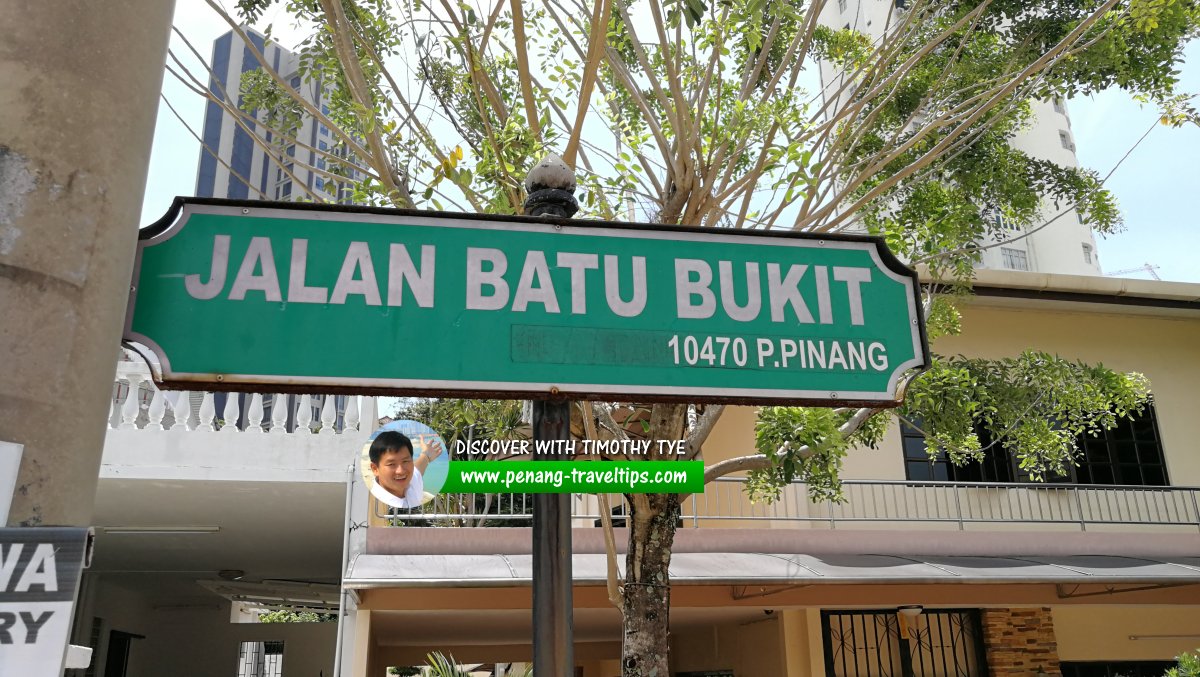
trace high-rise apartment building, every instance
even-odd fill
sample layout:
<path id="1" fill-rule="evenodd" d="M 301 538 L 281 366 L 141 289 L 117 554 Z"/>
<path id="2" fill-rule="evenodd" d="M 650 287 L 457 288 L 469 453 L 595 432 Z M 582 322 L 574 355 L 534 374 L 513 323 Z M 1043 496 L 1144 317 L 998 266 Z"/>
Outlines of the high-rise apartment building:
<path id="1" fill-rule="evenodd" d="M 327 201 L 348 201 L 349 191 L 344 182 L 334 182 L 326 172 L 331 156 L 346 157 L 345 150 L 327 126 L 311 116 L 303 115 L 293 137 L 281 137 L 263 122 L 264 115 L 236 117 L 211 100 L 206 107 L 195 195 L 202 197 L 296 201 L 311 196 Z M 243 76 L 262 67 L 255 50 L 267 61 L 269 66 L 315 107 L 328 114 L 328 95 L 319 82 L 303 79 L 299 72 L 300 56 L 267 40 L 263 34 L 243 26 L 254 50 L 231 30 L 214 41 L 211 63 L 213 74 L 208 87 L 214 96 L 235 104 L 239 104 Z M 359 178 L 355 172 L 350 171 L 350 182 Z"/>
<path id="2" fill-rule="evenodd" d="M 989 247 L 982 252 L 979 268 L 1081 275 L 1102 275 L 1094 233 L 1070 205 L 1055 205 L 1047 202 L 1043 205 L 1041 222 L 1024 232 L 1017 227 L 1005 228 L 1001 222 L 1000 236 L 982 244 Z M 1078 167 L 1070 118 L 1063 100 L 1033 101 L 1030 125 L 1012 140 L 1013 147 L 1033 157 L 1050 161 L 1064 167 Z M 904 0 L 839 0 L 825 6 L 820 21 L 829 26 L 850 28 L 877 37 L 904 9 Z M 829 91 L 837 91 L 841 74 L 829 64 L 821 64 L 822 85 Z"/>
<path id="3" fill-rule="evenodd" d="M 361 179 L 361 173 L 344 165 L 338 169 L 339 181 L 331 180 L 330 165 L 347 156 L 346 149 L 326 125 L 310 115 L 302 115 L 293 136 L 281 137 L 265 123 L 265 114 L 236 116 L 215 102 L 208 101 L 205 113 L 195 195 L 199 197 L 283 201 L 320 201 L 349 203 L 352 183 Z M 254 49 L 232 30 L 217 38 L 213 45 L 209 89 L 214 96 L 240 106 L 242 77 L 263 67 L 255 51 L 311 105 L 329 114 L 328 93 L 318 82 L 304 79 L 299 72 L 300 55 L 267 40 L 261 32 L 242 26 Z M 287 423 L 289 429 L 294 429 L 298 398 L 292 397 Z M 246 428 L 247 397 L 239 396 L 241 416 L 238 427 Z M 275 395 L 267 394 L 263 400 L 267 417 L 271 415 Z M 345 397 L 337 397 L 337 419 L 340 426 L 345 406 Z M 324 396 L 314 397 L 314 421 L 318 419 Z M 215 401 L 219 411 L 225 406 L 225 394 L 218 393 Z"/>

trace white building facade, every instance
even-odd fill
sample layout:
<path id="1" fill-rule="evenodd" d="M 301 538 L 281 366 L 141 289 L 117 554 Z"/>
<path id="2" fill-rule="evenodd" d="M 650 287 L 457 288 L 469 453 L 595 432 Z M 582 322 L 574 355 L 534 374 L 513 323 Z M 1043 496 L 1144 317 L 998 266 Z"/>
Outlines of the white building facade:
<path id="1" fill-rule="evenodd" d="M 985 241 L 979 268 L 1054 273 L 1072 275 L 1102 275 L 1094 233 L 1070 205 L 1055 205 L 1048 202 L 1043 205 L 1041 227 L 1036 224 L 1026 231 L 1014 228 L 1001 231 L 1007 233 L 1001 240 Z M 1034 158 L 1047 160 L 1068 168 L 1079 167 L 1069 114 L 1063 99 L 1031 102 L 1033 113 L 1029 126 L 1013 139 L 1012 146 Z M 832 27 L 849 28 L 874 36 L 880 35 L 887 26 L 896 23 L 906 3 L 889 0 L 839 0 L 826 4 L 821 17 L 822 23 Z M 827 63 L 821 66 L 822 85 L 828 91 L 838 91 L 840 74 Z"/>

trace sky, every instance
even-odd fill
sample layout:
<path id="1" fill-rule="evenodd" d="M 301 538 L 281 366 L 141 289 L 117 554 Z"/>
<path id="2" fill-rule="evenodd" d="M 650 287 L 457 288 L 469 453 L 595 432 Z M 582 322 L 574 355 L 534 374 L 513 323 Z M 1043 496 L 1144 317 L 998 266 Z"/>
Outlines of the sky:
<path id="1" fill-rule="evenodd" d="M 1119 277 L 1151 279 L 1144 265 L 1158 266 L 1153 272 L 1165 280 L 1200 283 L 1200 127 L 1174 128 L 1156 124 L 1158 113 L 1150 106 L 1140 105 L 1122 91 L 1107 91 L 1092 97 L 1078 97 L 1067 102 L 1080 165 L 1106 176 L 1131 148 L 1135 148 L 1106 183 L 1119 200 L 1126 225 L 1125 232 L 1098 239 L 1100 263 L 1106 274 L 1135 269 Z M 143 227 L 162 217 L 175 195 L 193 195 L 201 144 L 161 99 L 142 215 Z M 228 30 L 228 25 L 202 2 L 176 2 L 175 24 L 206 59 L 210 54 L 213 40 Z M 169 73 L 164 76 L 163 95 L 193 130 L 201 130 L 205 100 L 187 89 Z M 1187 59 L 1182 69 L 1182 91 L 1200 92 L 1200 41 L 1193 41 L 1186 51 Z M 276 40 L 289 48 L 301 36 L 281 18 L 281 2 L 264 19 L 259 28 L 272 23 Z M 181 38 L 173 33 L 170 48 L 199 79 L 207 81 L 206 74 Z M 1153 130 L 1139 145 L 1137 140 L 1153 126 Z"/>

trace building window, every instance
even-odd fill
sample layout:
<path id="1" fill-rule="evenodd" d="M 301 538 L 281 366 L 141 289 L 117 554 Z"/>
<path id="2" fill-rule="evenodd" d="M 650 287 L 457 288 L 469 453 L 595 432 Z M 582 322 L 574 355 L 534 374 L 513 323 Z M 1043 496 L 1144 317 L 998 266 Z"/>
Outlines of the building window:
<path id="1" fill-rule="evenodd" d="M 1153 404 L 1148 402 L 1142 413 L 1118 420 L 1115 427 L 1096 436 L 1084 435 L 1077 440 L 1080 455 L 1077 466 L 1066 475 L 1049 475 L 1044 478 L 1046 483 L 1065 483 L 1140 486 L 1169 486 L 1169 482 Z M 910 481 L 950 482 L 1025 483 L 1033 481 L 1002 444 L 994 444 L 986 430 L 977 427 L 976 432 L 985 451 L 984 461 L 955 466 L 944 451 L 932 458 L 927 453 L 923 432 L 902 422 L 900 428 L 906 479 Z"/>
<path id="2" fill-rule="evenodd" d="M 1001 247 L 1001 254 L 1004 267 L 1010 269 L 1015 270 L 1026 271 L 1030 270 L 1027 254 L 1024 250 Z"/>
<path id="3" fill-rule="evenodd" d="M 1073 152 L 1075 151 L 1075 146 L 1069 133 L 1064 130 L 1059 130 L 1060 140 L 1062 147 Z"/>
<path id="4" fill-rule="evenodd" d="M 839 12 L 844 14 L 847 9 L 847 0 L 838 0 L 838 8 Z"/>
<path id="5" fill-rule="evenodd" d="M 983 429 L 977 427 L 976 432 L 986 450 L 983 462 L 973 462 L 958 466 L 951 462 L 946 452 L 942 451 L 935 457 L 930 457 L 926 447 L 924 435 L 920 431 L 901 421 L 901 435 L 906 477 L 909 481 L 991 482 L 996 483 L 1009 483 L 1014 481 L 1013 465 L 1006 449 L 1000 444 L 991 444 L 991 439 Z"/>
<path id="6" fill-rule="evenodd" d="M 1061 97 L 1055 96 L 1052 101 L 1054 110 L 1061 114 L 1066 114 L 1065 103 Z"/>
<path id="7" fill-rule="evenodd" d="M 285 199 L 291 196 L 292 190 L 292 182 L 289 180 L 281 185 L 278 192 L 278 199 Z"/>
<path id="8" fill-rule="evenodd" d="M 1115 427 L 1094 437 L 1084 436 L 1078 441 L 1083 455 L 1076 470 L 1077 482 L 1085 484 L 1108 484 L 1142 486 L 1168 486 L 1169 483 L 1153 403 L 1148 403 L 1142 413 L 1131 418 L 1120 419 Z"/>
<path id="9" fill-rule="evenodd" d="M 1019 230 L 1017 226 L 1003 215 L 999 210 L 988 208 L 982 212 L 983 219 L 992 225 L 996 230 L 1007 231 L 1014 231 Z"/>
<path id="10" fill-rule="evenodd" d="M 267 641 L 265 642 L 240 642 L 237 677 L 282 677 L 283 653 L 284 641 Z"/>
<path id="11" fill-rule="evenodd" d="M 1082 246 L 1083 256 L 1085 263 L 1089 264 L 1093 263 L 1092 249 L 1091 245 L 1084 243 Z"/>
<path id="12" fill-rule="evenodd" d="M 902 620 L 894 609 L 882 610 L 822 611 L 822 632 L 827 677 L 976 677 L 984 677 L 988 674 L 979 610 L 925 610 L 915 618 Z"/>

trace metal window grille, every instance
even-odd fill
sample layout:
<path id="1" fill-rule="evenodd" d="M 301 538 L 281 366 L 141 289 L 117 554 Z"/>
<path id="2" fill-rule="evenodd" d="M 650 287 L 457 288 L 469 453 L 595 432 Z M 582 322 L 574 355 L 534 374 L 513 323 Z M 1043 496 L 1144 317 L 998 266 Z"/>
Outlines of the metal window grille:
<path id="1" fill-rule="evenodd" d="M 909 637 L 903 637 L 901 621 L 895 610 L 822 611 L 822 629 L 827 677 L 985 677 L 988 673 L 982 635 L 979 610 L 927 610 L 908 623 Z"/>
<path id="2" fill-rule="evenodd" d="M 282 677 L 284 641 L 266 641 L 264 642 L 241 642 L 239 649 L 239 659 L 237 677 Z"/>
<path id="3" fill-rule="evenodd" d="M 1009 269 L 1025 271 L 1030 270 L 1027 253 L 1025 251 L 1017 249 L 1002 247 L 1001 254 L 1004 266 Z"/>
<path id="4" fill-rule="evenodd" d="M 1014 482 L 1013 462 L 1006 448 L 1001 444 L 994 444 L 987 430 L 982 426 L 976 426 L 975 432 L 984 448 L 991 448 L 982 461 L 957 465 L 950 461 L 948 454 L 943 450 L 935 457 L 929 456 L 924 433 L 905 422 L 901 422 L 901 438 L 907 479 L 917 481 L 996 482 Z"/>
<path id="5" fill-rule="evenodd" d="M 98 669 L 98 662 L 97 658 L 99 651 L 101 641 L 103 621 L 100 617 L 93 617 L 92 625 L 87 646 L 93 648 L 93 657 L 86 670 L 72 670 L 69 674 L 78 675 L 82 674 L 85 677 L 96 677 Z"/>
<path id="6" fill-rule="evenodd" d="M 1085 263 L 1090 264 L 1093 262 L 1092 255 L 1092 247 L 1088 244 L 1082 244 L 1083 258 L 1084 256 Z"/>
<path id="7" fill-rule="evenodd" d="M 1150 402 L 1144 407 L 1143 411 L 1119 420 L 1113 428 L 1100 432 L 1097 436 L 1085 435 L 1080 437 L 1078 442 L 1085 455 L 1079 462 L 1076 471 L 1081 483 L 1145 486 L 1170 486 L 1160 434 L 1158 430 L 1154 403 Z"/>

